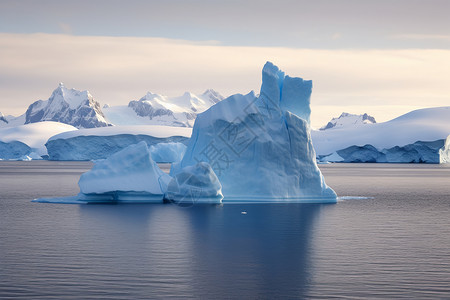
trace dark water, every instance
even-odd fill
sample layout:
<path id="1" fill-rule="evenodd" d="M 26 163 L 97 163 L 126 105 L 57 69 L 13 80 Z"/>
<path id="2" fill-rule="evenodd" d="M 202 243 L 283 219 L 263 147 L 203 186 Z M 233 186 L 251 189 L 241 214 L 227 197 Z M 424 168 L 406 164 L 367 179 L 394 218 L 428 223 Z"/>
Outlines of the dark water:
<path id="1" fill-rule="evenodd" d="M 28 162 L 0 162 L 0 298 L 43 299 L 121 299 L 190 298 L 212 299 L 231 298 L 381 298 L 439 298 L 450 298 L 450 166 L 434 165 L 337 164 L 320 166 L 328 182 L 340 196 L 366 196 L 374 198 L 342 201 L 335 205 L 275 204 L 179 207 L 175 205 L 75 205 L 31 203 L 32 198 L 76 195 L 78 175 L 91 167 L 89 163 Z"/>

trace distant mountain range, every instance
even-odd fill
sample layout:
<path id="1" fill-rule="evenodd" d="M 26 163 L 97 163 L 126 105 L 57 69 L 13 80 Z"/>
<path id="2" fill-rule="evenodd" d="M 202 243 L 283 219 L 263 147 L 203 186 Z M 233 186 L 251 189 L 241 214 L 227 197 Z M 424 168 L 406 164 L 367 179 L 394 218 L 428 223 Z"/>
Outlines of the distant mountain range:
<path id="1" fill-rule="evenodd" d="M 169 97 L 149 92 L 139 100 L 131 100 L 127 106 L 112 106 L 106 105 L 102 108 L 89 92 L 66 88 L 61 82 L 47 100 L 39 100 L 31 104 L 25 113 L 19 117 L 5 116 L 0 113 L 0 127 L 9 127 L 45 121 L 54 121 L 74 126 L 78 128 L 93 128 L 117 125 L 161 125 L 181 127 L 192 127 L 197 115 L 225 98 L 214 90 L 210 89 L 199 95 L 187 92 L 179 97 Z"/>
<path id="2" fill-rule="evenodd" d="M 197 115 L 225 98 L 214 90 L 210 89 L 199 95 L 188 92 L 179 97 L 168 97 L 161 95 L 148 92 L 145 96 L 138 100 L 134 100 L 129 102 L 128 106 L 106 106 L 103 110 L 108 120 L 115 125 L 162 125 L 182 127 L 193 127 Z"/>

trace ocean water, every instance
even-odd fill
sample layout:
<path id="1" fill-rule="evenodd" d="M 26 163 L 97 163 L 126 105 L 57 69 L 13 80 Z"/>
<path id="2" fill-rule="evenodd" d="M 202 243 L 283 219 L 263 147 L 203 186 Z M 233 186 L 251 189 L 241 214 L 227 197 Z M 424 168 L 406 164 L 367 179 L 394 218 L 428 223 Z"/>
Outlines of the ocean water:
<path id="1" fill-rule="evenodd" d="M 33 198 L 70 196 L 78 193 L 77 182 L 80 174 L 92 166 L 86 162 L 2 162 L 0 166 L 0 299 L 156 299 L 160 298 L 235 299 L 275 298 L 316 299 L 344 298 L 351 299 L 371 298 L 438 299 L 450 298 L 450 166 L 441 165 L 383 164 L 336 164 L 320 166 L 329 185 L 344 199 L 336 204 L 314 204 L 202 205 L 183 207 L 171 204 L 151 205 L 82 205 L 31 203 Z"/>

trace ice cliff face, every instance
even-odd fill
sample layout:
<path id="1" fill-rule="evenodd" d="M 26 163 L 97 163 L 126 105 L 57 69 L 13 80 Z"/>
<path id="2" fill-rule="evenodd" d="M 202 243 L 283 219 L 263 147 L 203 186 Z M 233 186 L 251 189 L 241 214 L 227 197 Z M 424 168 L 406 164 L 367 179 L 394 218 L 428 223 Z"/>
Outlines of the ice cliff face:
<path id="1" fill-rule="evenodd" d="M 442 163 L 450 163 L 450 135 L 446 138 L 444 146 L 440 149 L 439 150 L 439 162 Z"/>
<path id="2" fill-rule="evenodd" d="M 171 98 L 149 92 L 138 101 L 131 101 L 128 105 L 135 113 L 138 116 L 151 120 L 153 124 L 158 124 L 162 125 L 186 127 L 192 127 L 197 114 L 203 112 L 211 106 L 223 100 L 223 96 L 213 90 L 209 89 L 199 96 L 191 93 L 187 92 L 180 97 Z"/>
<path id="3" fill-rule="evenodd" d="M 53 92 L 50 98 L 45 101 L 41 100 L 37 101 L 30 105 L 26 112 L 26 117 L 25 124 L 46 121 L 55 121 L 71 125 L 80 128 L 87 128 L 102 127 L 110 125 L 105 119 L 99 103 L 95 101 L 88 91 L 78 91 L 74 89 L 68 89 L 61 83 Z"/>
<path id="4" fill-rule="evenodd" d="M 327 125 L 319 129 L 321 130 L 325 130 L 333 128 L 339 128 L 358 125 L 367 124 L 375 124 L 376 122 L 375 118 L 365 113 L 362 115 L 351 114 L 344 112 L 337 118 L 333 118 Z"/>
<path id="5" fill-rule="evenodd" d="M 141 126 L 114 126 L 91 129 L 82 129 L 53 136 L 47 141 L 46 146 L 50 160 L 93 160 L 104 159 L 121 150 L 131 145 L 144 141 L 151 148 L 154 160 L 158 162 L 175 162 L 180 160 L 192 130 L 188 128 L 161 126 Z"/>
<path id="6" fill-rule="evenodd" d="M 197 117 L 188 147 L 181 163 L 173 165 L 171 174 L 175 176 L 184 168 L 195 165 L 202 161 L 210 164 L 222 185 L 224 201 L 290 201 L 313 202 L 336 202 L 336 193 L 326 185 L 323 177 L 316 164 L 315 154 L 310 135 L 309 118 L 310 114 L 309 101 L 311 90 L 311 83 L 300 78 L 292 78 L 287 76 L 269 61 L 263 68 L 261 92 L 259 98 L 253 93 L 246 95 L 234 95 L 218 103 Z M 286 110 L 290 108 L 296 109 L 296 114 Z"/>
<path id="7" fill-rule="evenodd" d="M 30 155 L 32 153 L 32 149 L 27 145 L 19 141 L 5 142 L 0 141 L 0 160 L 20 160 L 25 157 Z"/>

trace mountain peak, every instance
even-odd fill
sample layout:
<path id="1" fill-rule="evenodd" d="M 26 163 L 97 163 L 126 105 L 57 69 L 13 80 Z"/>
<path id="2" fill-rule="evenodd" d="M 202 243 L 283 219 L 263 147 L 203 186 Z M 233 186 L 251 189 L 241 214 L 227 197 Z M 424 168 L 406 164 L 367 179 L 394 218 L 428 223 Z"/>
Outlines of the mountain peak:
<path id="1" fill-rule="evenodd" d="M 101 127 L 110 125 L 106 121 L 100 107 L 100 104 L 94 100 L 91 94 L 87 91 L 79 91 L 75 89 L 69 89 L 65 87 L 63 83 L 59 83 L 57 88 L 53 92 L 49 99 L 45 101 L 41 100 L 37 101 L 30 105 L 26 113 L 26 119 L 25 124 L 43 121 L 55 121 L 68 124 L 77 127 L 82 128 Z"/>
<path id="2" fill-rule="evenodd" d="M 334 118 L 326 125 L 319 129 L 321 130 L 325 130 L 333 128 L 339 128 L 353 126 L 357 126 L 367 124 L 372 124 L 376 123 L 376 122 L 375 118 L 365 113 L 361 115 L 346 113 L 348 112 L 343 112 L 338 118 Z"/>

